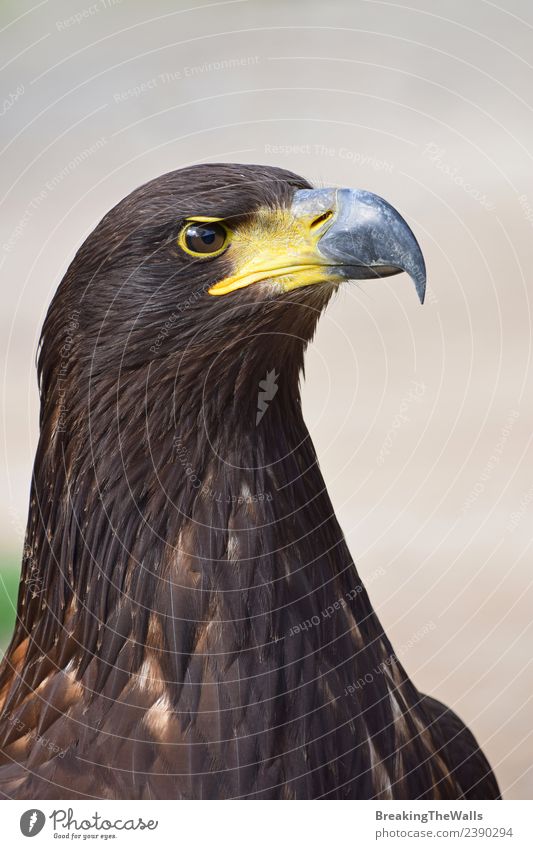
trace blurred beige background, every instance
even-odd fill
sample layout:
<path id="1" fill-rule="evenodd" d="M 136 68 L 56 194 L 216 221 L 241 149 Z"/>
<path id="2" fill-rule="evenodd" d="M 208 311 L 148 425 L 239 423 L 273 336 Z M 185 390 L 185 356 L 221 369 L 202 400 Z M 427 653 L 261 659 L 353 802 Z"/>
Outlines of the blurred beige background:
<path id="1" fill-rule="evenodd" d="M 47 305 L 76 248 L 108 208 L 139 184 L 163 172 L 200 160 L 276 163 L 301 173 L 317 184 L 363 187 L 383 195 L 402 211 L 420 239 L 429 269 L 429 293 L 423 309 L 406 277 L 345 287 L 323 318 L 308 358 L 304 408 L 336 509 L 369 592 L 397 650 L 417 685 L 453 706 L 477 734 L 508 798 L 531 798 L 533 791 L 531 724 L 531 654 L 533 477 L 530 277 L 533 258 L 533 7 L 525 0 L 402 3 L 379 0 L 180 2 L 4 0 L 0 13 L 1 99 L 1 233 L 0 240 L 2 457 L 0 515 L 4 640 L 12 618 L 11 602 L 22 545 L 38 411 L 34 361 L 37 339 Z"/>

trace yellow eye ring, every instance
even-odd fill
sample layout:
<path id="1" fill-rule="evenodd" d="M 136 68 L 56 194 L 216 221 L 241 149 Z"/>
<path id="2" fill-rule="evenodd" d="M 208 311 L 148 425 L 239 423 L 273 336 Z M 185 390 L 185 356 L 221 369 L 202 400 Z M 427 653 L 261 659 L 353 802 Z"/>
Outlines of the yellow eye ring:
<path id="1" fill-rule="evenodd" d="M 178 236 L 178 244 L 183 251 L 189 255 L 198 258 L 210 259 L 220 255 L 225 251 L 229 244 L 230 238 L 230 231 L 219 219 L 198 218 L 188 220 Z"/>

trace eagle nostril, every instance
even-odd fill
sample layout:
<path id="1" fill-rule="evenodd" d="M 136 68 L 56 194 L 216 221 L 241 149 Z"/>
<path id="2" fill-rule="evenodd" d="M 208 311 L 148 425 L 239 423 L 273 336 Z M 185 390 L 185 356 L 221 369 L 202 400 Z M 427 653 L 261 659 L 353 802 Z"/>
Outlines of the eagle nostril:
<path id="1" fill-rule="evenodd" d="M 334 214 L 332 210 L 328 210 L 322 213 L 312 221 L 310 225 L 310 229 L 314 231 L 315 230 L 325 223 L 330 220 L 333 215 Z"/>

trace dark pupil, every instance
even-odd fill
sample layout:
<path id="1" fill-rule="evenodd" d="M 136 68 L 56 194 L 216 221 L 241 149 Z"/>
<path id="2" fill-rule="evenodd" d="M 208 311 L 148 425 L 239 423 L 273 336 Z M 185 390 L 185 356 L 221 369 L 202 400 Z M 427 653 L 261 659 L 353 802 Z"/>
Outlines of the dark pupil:
<path id="1" fill-rule="evenodd" d="M 220 249 L 224 244 L 226 237 L 225 229 L 220 225 L 214 223 L 212 224 L 200 224 L 192 225 L 188 228 L 185 239 L 188 248 L 197 253 L 212 253 Z"/>

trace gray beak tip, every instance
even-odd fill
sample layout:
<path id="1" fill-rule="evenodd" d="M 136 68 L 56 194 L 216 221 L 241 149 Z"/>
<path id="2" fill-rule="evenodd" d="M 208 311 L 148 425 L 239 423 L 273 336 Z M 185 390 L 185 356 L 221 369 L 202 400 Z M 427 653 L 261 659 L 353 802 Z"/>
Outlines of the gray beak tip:
<path id="1" fill-rule="evenodd" d="M 412 277 L 419 299 L 421 305 L 423 305 L 425 300 L 426 288 L 426 279 L 425 264 L 422 258 L 422 266 L 419 273 L 415 276 Z"/>

